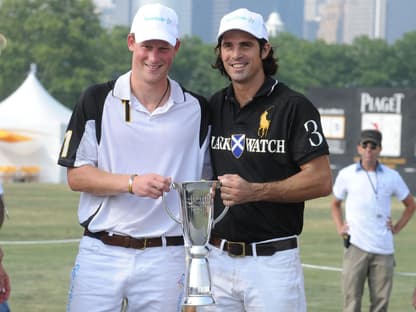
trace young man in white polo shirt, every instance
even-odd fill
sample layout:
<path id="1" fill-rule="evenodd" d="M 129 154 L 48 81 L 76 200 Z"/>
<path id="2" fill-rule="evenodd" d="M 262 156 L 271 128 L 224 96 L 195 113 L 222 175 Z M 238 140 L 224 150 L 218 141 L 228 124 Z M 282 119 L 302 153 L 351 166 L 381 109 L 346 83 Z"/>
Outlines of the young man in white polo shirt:
<path id="1" fill-rule="evenodd" d="M 166 191 L 166 203 L 174 213 L 179 214 L 179 201 L 177 192 L 169 192 L 171 183 L 201 179 L 205 154 L 209 141 L 208 119 L 204 99 L 185 90 L 175 81 L 168 77 L 168 73 L 180 45 L 177 14 L 170 8 L 157 4 L 141 6 L 134 19 L 126 42 L 132 54 L 132 69 L 114 81 L 89 87 L 82 95 L 76 106 L 69 124 L 59 158 L 59 164 L 68 168 L 68 182 L 72 190 L 81 192 L 78 214 L 80 223 L 85 229 L 76 262 L 73 268 L 67 310 L 73 312 L 120 311 L 123 302 L 128 302 L 127 311 L 180 311 L 185 265 L 184 243 L 180 226 L 170 218 L 163 208 L 161 195 Z"/>
<path id="2" fill-rule="evenodd" d="M 361 304 L 364 288 L 365 280 L 368 279 L 371 306 L 370 311 L 387 311 L 391 292 L 394 268 L 394 248 L 393 235 L 398 234 L 408 222 L 415 210 L 415 203 L 412 195 L 398 172 L 383 165 L 378 160 L 382 147 L 382 133 L 376 129 L 362 130 L 357 150 L 360 157 L 360 161 L 341 170 L 336 178 L 333 188 L 334 197 L 331 204 L 332 216 L 337 228 L 338 233 L 343 236 L 345 248 L 342 273 L 344 298 L 344 312 L 361 311 Z M 403 202 L 405 209 L 400 219 L 394 223 L 391 218 L 391 199 L 393 195 Z M 345 199 L 345 221 L 342 215 L 342 203 Z"/>

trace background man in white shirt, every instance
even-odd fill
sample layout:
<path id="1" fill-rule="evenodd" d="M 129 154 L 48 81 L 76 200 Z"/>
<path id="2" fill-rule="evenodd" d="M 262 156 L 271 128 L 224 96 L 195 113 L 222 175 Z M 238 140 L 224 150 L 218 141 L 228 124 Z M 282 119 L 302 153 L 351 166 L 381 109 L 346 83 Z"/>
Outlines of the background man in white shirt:
<path id="1" fill-rule="evenodd" d="M 371 129 L 362 131 L 357 151 L 360 156 L 360 161 L 350 165 L 340 171 L 333 186 L 333 193 L 334 197 L 331 203 L 332 217 L 339 234 L 343 236 L 345 248 L 342 271 L 344 299 L 344 312 L 360 311 L 365 281 L 368 278 L 369 291 L 371 306 L 369 311 L 387 311 L 391 290 L 395 263 L 394 258 L 394 246 L 393 235 L 399 233 L 407 223 L 413 214 L 415 209 L 414 199 L 407 186 L 397 171 L 381 164 L 378 160 L 382 147 L 382 135 L 380 131 Z M 405 209 L 399 220 L 395 223 L 391 218 L 391 196 L 396 196 L 404 205 Z M 343 219 L 341 206 L 345 199 L 345 220 Z"/>

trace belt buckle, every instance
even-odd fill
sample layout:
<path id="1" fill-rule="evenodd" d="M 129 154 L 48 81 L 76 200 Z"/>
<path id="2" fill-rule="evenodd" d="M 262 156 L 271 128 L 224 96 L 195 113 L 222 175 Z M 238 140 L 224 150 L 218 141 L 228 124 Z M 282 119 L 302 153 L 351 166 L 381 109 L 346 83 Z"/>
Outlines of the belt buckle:
<path id="1" fill-rule="evenodd" d="M 227 252 L 230 257 L 234 257 L 235 258 L 240 257 L 244 257 L 246 256 L 246 252 L 245 247 L 246 243 L 244 242 L 236 242 L 228 241 L 227 244 Z M 241 253 L 239 254 L 232 253 L 230 250 L 230 246 L 240 246 L 241 248 Z"/>
<path id="2" fill-rule="evenodd" d="M 121 236 L 122 240 L 121 239 L 122 244 L 119 244 L 126 248 L 131 248 L 132 246 L 132 241 L 131 237 L 127 236 Z M 112 237 L 110 236 L 109 236 L 110 238 Z"/>
<path id="3" fill-rule="evenodd" d="M 147 246 L 147 238 L 143 238 L 143 247 L 141 248 L 137 248 L 140 250 L 144 250 Z"/>
<path id="4" fill-rule="evenodd" d="M 124 247 L 128 248 L 132 248 L 140 250 L 144 250 L 147 246 L 147 238 L 143 238 L 143 246 L 138 246 L 138 245 L 133 237 L 127 236 L 125 238 L 125 242 Z"/>

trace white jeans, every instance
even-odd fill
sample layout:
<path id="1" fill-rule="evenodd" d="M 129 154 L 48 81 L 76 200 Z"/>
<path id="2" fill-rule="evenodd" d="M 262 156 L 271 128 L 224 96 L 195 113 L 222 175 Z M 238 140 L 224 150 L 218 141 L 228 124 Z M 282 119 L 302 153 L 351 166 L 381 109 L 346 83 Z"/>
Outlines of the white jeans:
<path id="1" fill-rule="evenodd" d="M 180 305 L 182 298 L 185 267 L 185 254 L 183 246 L 156 247 L 140 250 L 106 245 L 97 239 L 84 236 L 81 241 L 75 264 L 72 271 L 67 308 L 67 312 L 116 312 L 121 311 L 123 299 L 127 297 L 128 303 L 127 312 L 137 311 L 172 312 L 180 311 Z"/>
<path id="2" fill-rule="evenodd" d="M 227 252 L 223 251 L 216 247 L 212 247 L 208 259 L 211 272 L 212 282 L 212 291 L 217 305 L 209 306 L 199 307 L 198 312 L 218 311 L 229 312 L 249 311 L 252 312 L 301 312 L 306 311 L 306 301 L 304 287 L 304 278 L 298 248 L 277 252 L 271 256 L 248 256 L 239 258 L 235 258 L 228 256 Z"/>

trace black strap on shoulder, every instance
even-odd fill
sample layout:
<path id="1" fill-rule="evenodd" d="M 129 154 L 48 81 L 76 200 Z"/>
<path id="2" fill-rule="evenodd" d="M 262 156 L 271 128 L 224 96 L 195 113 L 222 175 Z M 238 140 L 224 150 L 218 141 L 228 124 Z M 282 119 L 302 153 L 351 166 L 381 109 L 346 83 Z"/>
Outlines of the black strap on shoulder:
<path id="1" fill-rule="evenodd" d="M 131 120 L 130 105 L 129 100 L 123 99 L 122 102 L 124 106 L 125 117 L 125 121 L 128 122 L 132 121 Z"/>

